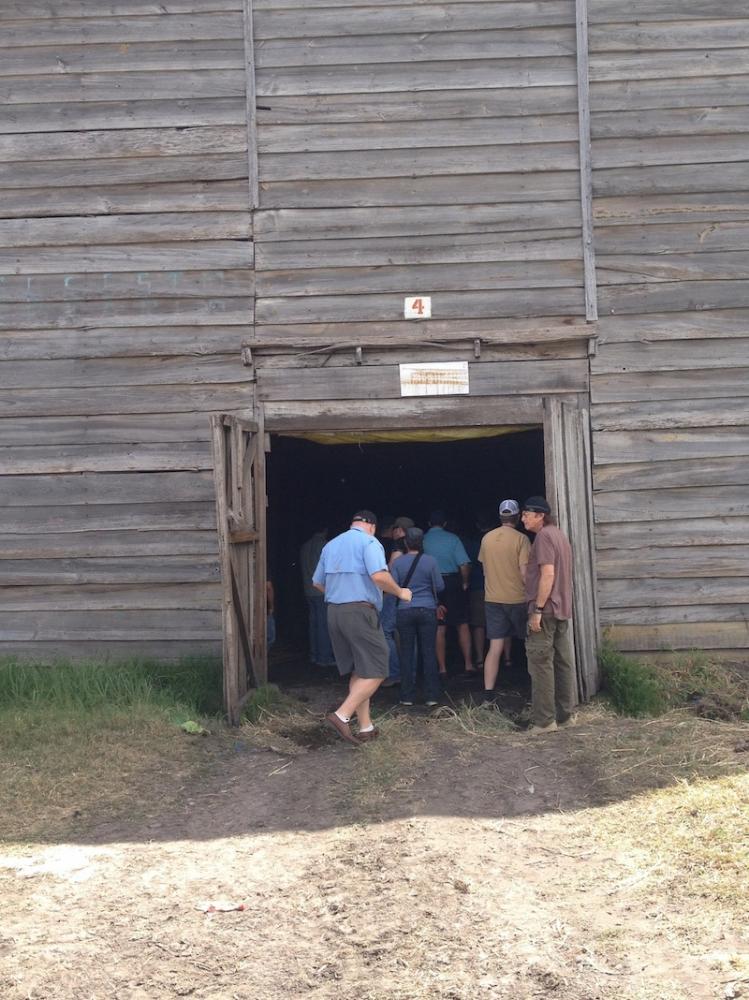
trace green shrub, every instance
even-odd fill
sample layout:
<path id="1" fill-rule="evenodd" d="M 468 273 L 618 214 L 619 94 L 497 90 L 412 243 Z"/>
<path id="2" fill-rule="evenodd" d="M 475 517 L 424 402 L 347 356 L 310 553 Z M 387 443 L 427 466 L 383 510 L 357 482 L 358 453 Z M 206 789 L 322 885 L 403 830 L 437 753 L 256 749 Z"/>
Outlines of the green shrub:
<path id="1" fill-rule="evenodd" d="M 656 668 L 635 658 L 623 654 L 608 643 L 603 643 L 600 655 L 603 685 L 617 711 L 622 714 L 634 716 L 655 716 L 663 713 L 670 707 L 668 695 L 661 675 Z"/>

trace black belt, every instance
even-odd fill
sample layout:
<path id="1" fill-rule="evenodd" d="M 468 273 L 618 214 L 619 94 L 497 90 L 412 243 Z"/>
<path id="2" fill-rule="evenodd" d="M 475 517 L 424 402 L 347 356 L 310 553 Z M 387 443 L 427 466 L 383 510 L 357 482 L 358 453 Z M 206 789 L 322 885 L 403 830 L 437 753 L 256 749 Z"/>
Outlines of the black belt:
<path id="1" fill-rule="evenodd" d="M 367 601 L 353 601 L 349 602 L 341 602 L 339 606 L 348 606 L 352 605 L 365 606 L 377 610 L 376 606 L 372 603 Z"/>

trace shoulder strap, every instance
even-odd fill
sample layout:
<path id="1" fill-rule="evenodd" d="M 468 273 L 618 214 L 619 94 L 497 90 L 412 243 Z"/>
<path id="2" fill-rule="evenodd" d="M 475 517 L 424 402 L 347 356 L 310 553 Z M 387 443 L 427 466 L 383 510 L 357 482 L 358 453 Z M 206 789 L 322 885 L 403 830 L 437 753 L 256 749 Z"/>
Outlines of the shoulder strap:
<path id="1" fill-rule="evenodd" d="M 407 588 L 410 581 L 413 575 L 417 565 L 423 553 L 419 552 L 415 557 L 407 573 L 402 586 L 404 589 Z M 397 598 L 397 602 L 400 602 L 400 598 Z"/>

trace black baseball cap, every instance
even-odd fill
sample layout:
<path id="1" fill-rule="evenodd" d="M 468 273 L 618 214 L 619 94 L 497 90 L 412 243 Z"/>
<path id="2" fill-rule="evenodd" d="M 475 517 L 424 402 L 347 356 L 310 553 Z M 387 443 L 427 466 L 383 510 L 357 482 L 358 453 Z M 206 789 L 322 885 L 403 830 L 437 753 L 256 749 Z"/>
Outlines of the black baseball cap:
<path id="1" fill-rule="evenodd" d="M 523 510 L 538 513 L 549 514 L 551 513 L 551 509 L 545 497 L 536 495 L 528 498 L 523 505 Z"/>
<path id="2" fill-rule="evenodd" d="M 375 525 L 377 524 L 377 515 L 371 511 L 363 509 L 356 512 L 352 519 L 352 523 L 357 521 Z"/>

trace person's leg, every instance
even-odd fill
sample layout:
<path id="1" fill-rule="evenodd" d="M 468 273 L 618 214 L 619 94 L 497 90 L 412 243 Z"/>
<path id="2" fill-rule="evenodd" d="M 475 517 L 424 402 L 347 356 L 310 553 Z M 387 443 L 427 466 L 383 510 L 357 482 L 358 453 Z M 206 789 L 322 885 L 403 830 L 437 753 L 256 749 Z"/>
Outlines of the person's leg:
<path id="1" fill-rule="evenodd" d="M 576 682 L 569 631 L 569 622 L 565 620 L 556 620 L 556 626 L 554 636 L 554 671 L 556 715 L 557 721 L 565 722 L 573 715 L 576 704 Z"/>
<path id="2" fill-rule="evenodd" d="M 398 612 L 396 621 L 400 642 L 400 698 L 402 702 L 413 702 L 416 694 L 416 639 L 417 633 L 415 613 L 418 609 L 411 609 L 407 608 Z"/>
<path id="3" fill-rule="evenodd" d="M 505 667 L 509 669 L 512 665 L 512 636 L 508 636 L 504 641 L 503 650 Z"/>
<path id="4" fill-rule="evenodd" d="M 474 661 L 478 668 L 483 662 L 486 643 L 486 630 L 484 625 L 478 625 L 473 627 L 472 633 Z"/>
<path id="5" fill-rule="evenodd" d="M 317 606 L 319 602 L 313 597 L 307 596 L 306 600 L 308 612 L 308 632 L 309 658 L 312 663 L 317 665 L 321 662 L 320 659 L 318 645 L 318 636 L 319 632 L 318 619 L 319 612 Z"/>
<path id="6" fill-rule="evenodd" d="M 471 657 L 471 639 L 470 628 L 467 622 L 459 623 L 457 628 L 459 645 L 464 661 L 464 670 L 468 673 L 476 673 Z"/>
<path id="7" fill-rule="evenodd" d="M 556 723 L 554 669 L 553 665 L 554 649 L 554 630 L 553 619 L 543 616 L 540 632 L 529 631 L 526 643 L 528 667 L 532 682 L 532 721 L 535 727 L 544 728 Z"/>
<path id="8" fill-rule="evenodd" d="M 424 696 L 426 702 L 437 702 L 441 695 L 440 681 L 435 646 L 437 632 L 436 619 L 434 613 L 431 609 L 415 609 L 418 613 L 418 634 L 423 660 Z"/>
<path id="9" fill-rule="evenodd" d="M 505 640 L 501 638 L 497 639 L 490 639 L 489 648 L 484 663 L 484 687 L 485 691 L 490 692 L 494 690 L 499 670 L 500 659 L 504 646 Z"/>
<path id="10" fill-rule="evenodd" d="M 447 677 L 446 660 L 446 625 L 438 625 L 435 646 L 435 651 L 438 664 L 438 670 L 443 679 Z"/>
<path id="11" fill-rule="evenodd" d="M 316 639 L 318 658 L 317 662 L 323 666 L 335 666 L 335 658 L 329 634 L 327 618 L 325 611 L 324 598 L 321 597 L 317 600 L 317 615 L 316 619 L 317 629 L 317 635 Z"/>
<path id="12" fill-rule="evenodd" d="M 336 711 L 337 715 L 343 719 L 349 719 L 356 714 L 358 719 L 360 728 L 365 728 L 371 725 L 370 706 L 370 700 L 382 683 L 383 678 L 362 678 L 352 673 L 349 688 L 349 694 Z"/>

